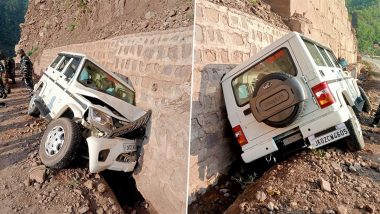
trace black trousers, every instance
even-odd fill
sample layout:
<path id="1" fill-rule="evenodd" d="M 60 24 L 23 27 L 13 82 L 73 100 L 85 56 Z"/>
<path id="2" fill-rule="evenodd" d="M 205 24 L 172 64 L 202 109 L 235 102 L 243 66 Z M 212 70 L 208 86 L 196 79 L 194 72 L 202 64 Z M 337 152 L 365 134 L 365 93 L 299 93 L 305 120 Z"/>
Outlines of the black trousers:
<path id="1" fill-rule="evenodd" d="M 379 123 L 380 119 L 380 103 L 376 111 L 373 122 L 372 121 L 372 125 L 377 125 Z"/>

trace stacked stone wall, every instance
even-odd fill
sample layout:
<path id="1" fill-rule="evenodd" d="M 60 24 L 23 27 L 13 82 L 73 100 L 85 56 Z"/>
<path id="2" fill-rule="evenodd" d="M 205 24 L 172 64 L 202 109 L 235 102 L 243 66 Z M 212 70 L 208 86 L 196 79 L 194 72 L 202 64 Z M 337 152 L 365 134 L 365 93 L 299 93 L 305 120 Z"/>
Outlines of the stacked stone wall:
<path id="1" fill-rule="evenodd" d="M 214 184 L 219 175 L 226 173 L 233 161 L 239 158 L 240 148 L 236 147 L 226 113 L 225 105 L 220 83 L 222 76 L 236 65 L 241 63 L 277 39 L 288 33 L 288 31 L 277 27 L 268 23 L 263 20 L 231 8 L 220 6 L 204 0 L 199 0 L 196 5 L 194 61 L 192 106 L 190 157 L 189 190 L 190 202 L 194 199 L 197 193 L 203 193 L 206 189 L 208 185 Z"/>

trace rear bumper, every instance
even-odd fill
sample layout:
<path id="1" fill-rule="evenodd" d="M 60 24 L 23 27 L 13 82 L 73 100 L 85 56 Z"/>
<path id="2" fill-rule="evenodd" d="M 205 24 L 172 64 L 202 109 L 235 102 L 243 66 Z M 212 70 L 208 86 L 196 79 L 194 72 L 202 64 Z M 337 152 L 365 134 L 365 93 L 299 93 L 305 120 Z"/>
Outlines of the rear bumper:
<path id="1" fill-rule="evenodd" d="M 303 138 L 304 139 L 312 135 L 314 135 L 329 128 L 345 122 L 352 117 L 349 110 L 348 110 L 347 106 L 344 106 L 335 111 L 327 114 L 317 118 L 313 118 L 313 119 L 298 125 Z M 242 158 L 245 163 L 248 163 L 265 156 L 279 150 L 273 138 L 267 139 L 255 139 L 258 141 L 264 140 L 262 142 L 243 151 L 241 155 Z M 329 143 L 334 142 L 333 140 Z"/>
<path id="2" fill-rule="evenodd" d="M 89 158 L 89 168 L 91 173 L 94 173 L 102 171 L 106 169 L 118 171 L 130 172 L 133 171 L 137 162 L 136 141 L 122 138 L 98 138 L 92 136 L 86 139 L 88 144 Z M 121 154 L 125 154 L 127 158 L 123 158 L 123 161 L 119 158 Z M 99 154 L 102 152 L 104 158 L 99 158 Z"/>

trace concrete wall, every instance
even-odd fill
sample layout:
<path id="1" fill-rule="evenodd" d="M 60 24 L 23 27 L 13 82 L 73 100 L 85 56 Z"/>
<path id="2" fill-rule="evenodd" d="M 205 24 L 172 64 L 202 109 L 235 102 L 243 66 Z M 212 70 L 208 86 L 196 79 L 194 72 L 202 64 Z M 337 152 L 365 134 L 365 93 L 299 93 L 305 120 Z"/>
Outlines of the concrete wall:
<path id="1" fill-rule="evenodd" d="M 352 29 L 351 24 L 345 4 L 345 0 L 305 0 L 301 1 L 297 0 L 288 0 L 288 7 L 284 7 L 284 0 L 264 0 L 269 3 L 274 11 L 282 16 L 285 20 L 289 20 L 289 26 L 292 30 L 297 31 L 323 44 L 325 44 L 332 48 L 336 55 L 344 57 L 351 63 L 356 62 L 357 58 L 357 44 L 356 37 Z M 299 18 L 294 17 L 295 14 L 299 14 L 303 17 Z"/>
<path id="2" fill-rule="evenodd" d="M 183 213 L 186 207 L 187 170 L 190 108 L 190 91 L 192 48 L 192 28 L 186 28 L 169 31 L 134 34 L 95 42 L 72 45 L 51 49 L 44 51 L 39 61 L 35 62 L 35 71 L 40 72 L 49 65 L 59 51 L 68 51 L 84 53 L 89 55 L 106 68 L 121 73 L 130 78 L 136 90 L 136 96 L 137 106 L 153 110 L 151 124 L 148 130 L 148 139 L 144 144 L 144 154 L 142 162 L 142 168 L 134 176 L 139 190 L 143 195 L 159 213 Z"/>
<path id="3" fill-rule="evenodd" d="M 231 128 L 227 119 L 224 100 L 220 85 L 220 81 L 223 74 L 231 70 L 235 64 L 239 64 L 288 32 L 284 29 L 280 29 L 258 18 L 241 12 L 237 10 L 214 4 L 203 0 L 199 0 L 196 5 L 195 34 L 195 53 L 193 77 L 192 118 L 191 122 L 192 128 L 190 150 L 189 197 L 190 201 L 194 199 L 197 193 L 203 193 L 208 185 L 215 183 L 218 176 L 223 173 L 226 173 L 231 163 L 240 155 L 233 138 Z"/>

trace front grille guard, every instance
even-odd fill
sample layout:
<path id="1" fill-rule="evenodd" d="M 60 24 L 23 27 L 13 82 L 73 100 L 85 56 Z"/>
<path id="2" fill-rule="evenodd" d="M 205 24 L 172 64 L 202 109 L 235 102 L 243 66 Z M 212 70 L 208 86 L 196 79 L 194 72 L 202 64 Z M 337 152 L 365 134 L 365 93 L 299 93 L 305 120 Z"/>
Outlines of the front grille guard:
<path id="1" fill-rule="evenodd" d="M 147 111 L 145 115 L 144 115 L 138 119 L 126 125 L 116 129 L 112 131 L 109 137 L 117 137 L 133 131 L 143 126 L 147 123 L 151 116 L 152 112 L 152 110 L 148 110 L 150 111 Z"/>

